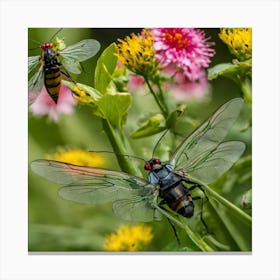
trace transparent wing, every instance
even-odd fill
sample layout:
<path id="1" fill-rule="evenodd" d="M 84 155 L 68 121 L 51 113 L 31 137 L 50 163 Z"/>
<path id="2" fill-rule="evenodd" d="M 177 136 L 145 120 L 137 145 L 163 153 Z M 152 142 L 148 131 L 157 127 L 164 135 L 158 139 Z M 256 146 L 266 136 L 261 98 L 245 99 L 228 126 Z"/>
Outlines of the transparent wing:
<path id="1" fill-rule="evenodd" d="M 148 196 L 138 196 L 133 198 L 127 199 L 122 199 L 115 202 L 114 202 L 113 206 L 113 210 L 116 215 L 121 218 L 125 220 L 131 221 L 148 222 L 154 220 L 161 220 L 162 216 L 157 210 L 152 208 L 151 206 L 153 202 L 152 200 L 152 196 L 146 197 Z M 145 209 L 145 211 L 142 210 Z"/>
<path id="2" fill-rule="evenodd" d="M 219 177 L 229 169 L 239 158 L 243 153 L 245 149 L 245 145 L 243 142 L 235 141 L 230 141 L 228 142 L 224 142 L 220 144 L 214 149 L 210 151 L 206 151 L 205 153 L 201 153 L 199 157 L 191 161 L 187 161 L 183 169 L 176 169 L 175 172 L 181 176 L 187 178 L 196 178 L 206 183 L 210 183 Z"/>
<path id="3" fill-rule="evenodd" d="M 73 61 L 77 60 L 78 61 L 84 61 L 95 55 L 99 50 L 100 48 L 100 44 L 97 40 L 91 39 L 86 39 L 74 44 L 67 47 L 58 53 L 65 59 L 68 59 Z"/>
<path id="4" fill-rule="evenodd" d="M 66 70 L 68 72 L 74 74 L 80 74 L 82 69 L 80 64 L 79 61 L 71 59 L 62 59 L 61 62 L 63 66 Z"/>
<path id="5" fill-rule="evenodd" d="M 80 203 L 91 204 L 96 204 L 108 202 L 115 202 L 113 207 L 116 215 L 123 219 L 139 221 L 152 221 L 153 217 L 157 217 L 155 210 L 152 206 L 154 187 L 145 180 L 125 173 L 111 170 L 89 167 L 80 166 L 49 160 L 36 160 L 31 163 L 31 169 L 37 174 L 53 182 L 65 186 L 59 190 L 59 194 L 65 199 Z M 131 202 L 125 204 L 124 201 Z"/>
<path id="6" fill-rule="evenodd" d="M 243 152 L 245 147 L 243 143 L 237 142 L 228 142 L 232 144 L 228 144 L 224 143 L 220 144 L 227 134 L 239 114 L 244 102 L 241 98 L 235 98 L 223 105 L 206 121 L 193 133 L 182 142 L 177 148 L 172 156 L 170 161 L 175 167 L 175 172 L 190 172 L 195 173 L 197 178 L 202 180 L 203 177 L 205 183 L 209 183 L 221 175 L 232 166 L 232 161 L 236 161 Z M 225 164 L 222 160 L 218 160 L 218 157 L 223 157 L 229 163 Z M 216 169 L 216 173 L 212 170 Z M 210 163 L 213 158 L 212 164 Z"/>
<path id="7" fill-rule="evenodd" d="M 36 73 L 29 79 L 28 84 L 28 91 L 31 93 L 39 93 L 41 91 L 43 84 L 43 66 L 42 64 Z"/>
<path id="8" fill-rule="evenodd" d="M 40 56 L 38 55 L 36 56 L 34 56 L 28 57 L 28 73 L 30 73 L 30 72 L 38 67 L 39 67 L 40 63 Z"/>

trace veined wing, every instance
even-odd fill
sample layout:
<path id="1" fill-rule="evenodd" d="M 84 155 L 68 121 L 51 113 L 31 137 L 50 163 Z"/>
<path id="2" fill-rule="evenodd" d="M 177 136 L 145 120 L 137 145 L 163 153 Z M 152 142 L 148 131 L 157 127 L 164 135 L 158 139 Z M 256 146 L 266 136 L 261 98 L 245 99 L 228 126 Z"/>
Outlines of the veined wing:
<path id="1" fill-rule="evenodd" d="M 36 56 L 34 56 L 28 57 L 28 73 L 37 68 L 38 66 L 39 68 L 40 62 L 40 56 L 38 55 Z"/>
<path id="2" fill-rule="evenodd" d="M 81 72 L 81 68 L 80 61 L 84 61 L 95 55 L 99 50 L 100 48 L 100 43 L 97 41 L 93 39 L 86 39 L 88 40 L 83 40 L 66 48 L 59 52 L 60 58 L 60 60 L 64 68 L 69 72 L 75 74 L 80 74 Z"/>
<path id="3" fill-rule="evenodd" d="M 63 59 L 62 57 L 61 62 L 63 66 L 66 70 L 68 72 L 74 74 L 80 74 L 82 69 L 81 65 L 80 65 L 79 61 L 71 59 Z"/>
<path id="4" fill-rule="evenodd" d="M 197 178 L 202 180 L 202 176 L 206 183 L 211 182 L 222 174 L 231 167 L 234 162 L 238 159 L 243 152 L 245 148 L 244 144 L 239 142 L 229 142 L 229 144 L 224 143 L 220 144 L 227 134 L 239 114 L 244 102 L 241 98 L 235 98 L 224 104 L 206 121 L 193 133 L 182 142 L 177 148 L 172 156 L 170 161 L 175 167 L 175 171 L 195 173 Z M 211 173 L 209 167 L 213 168 Z M 212 167 L 212 163 L 217 165 Z"/>
<path id="5" fill-rule="evenodd" d="M 100 44 L 97 40 L 91 39 L 86 39 L 74 44 L 67 47 L 58 53 L 65 59 L 67 59 L 75 61 L 75 60 L 80 61 L 84 61 L 95 55 L 99 50 L 100 48 Z"/>
<path id="6" fill-rule="evenodd" d="M 78 166 L 66 163 L 48 160 L 36 160 L 31 163 L 31 169 L 39 175 L 53 182 L 65 186 L 59 190 L 59 194 L 65 199 L 80 203 L 91 204 L 95 204 L 109 202 L 114 202 L 113 208 L 116 215 L 124 219 L 136 221 L 150 221 L 157 217 L 156 211 L 152 206 L 154 195 L 154 186 L 150 184 L 145 180 L 135 176 L 122 172 L 92 167 Z"/>
<path id="7" fill-rule="evenodd" d="M 219 144 L 214 150 L 208 150 L 201 154 L 195 159 L 187 161 L 183 169 L 178 169 L 176 168 L 175 172 L 181 176 L 187 178 L 196 178 L 206 183 L 210 183 L 219 177 L 224 173 L 231 168 L 231 167 L 239 158 L 243 153 L 245 149 L 245 143 L 238 141 L 230 141 Z"/>
<path id="8" fill-rule="evenodd" d="M 36 73 L 29 79 L 28 84 L 28 91 L 34 93 L 39 93 L 41 90 L 43 86 L 43 66 L 42 64 Z"/>

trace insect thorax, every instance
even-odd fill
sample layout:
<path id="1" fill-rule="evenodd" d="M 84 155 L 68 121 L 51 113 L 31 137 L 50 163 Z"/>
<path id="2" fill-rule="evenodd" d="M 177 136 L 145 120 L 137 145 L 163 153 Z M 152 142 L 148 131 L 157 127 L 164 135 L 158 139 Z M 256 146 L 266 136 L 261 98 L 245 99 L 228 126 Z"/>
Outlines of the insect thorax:
<path id="1" fill-rule="evenodd" d="M 181 182 L 181 177 L 175 174 L 171 169 L 169 165 L 163 165 L 161 169 L 151 171 L 149 175 L 149 181 L 154 184 L 159 184 L 161 189 L 164 189 L 170 187 L 174 185 L 177 185 L 178 182 Z"/>

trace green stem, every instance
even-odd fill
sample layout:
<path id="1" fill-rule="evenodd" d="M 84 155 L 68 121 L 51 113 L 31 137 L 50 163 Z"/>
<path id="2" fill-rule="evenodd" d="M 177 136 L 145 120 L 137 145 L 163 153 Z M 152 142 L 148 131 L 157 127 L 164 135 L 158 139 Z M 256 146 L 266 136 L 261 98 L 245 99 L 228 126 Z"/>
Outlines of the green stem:
<path id="1" fill-rule="evenodd" d="M 153 206 L 161 213 L 168 218 L 175 224 L 180 227 L 186 232 L 189 237 L 202 251 L 211 252 L 216 251 L 211 247 L 198 235 L 192 231 L 190 227 L 186 224 L 184 222 L 184 224 L 179 221 L 176 219 L 166 211 L 164 210 L 156 204 Z"/>
<path id="2" fill-rule="evenodd" d="M 102 119 L 103 127 L 104 130 L 107 135 L 110 142 L 117 158 L 121 170 L 130 174 L 143 177 L 142 176 L 142 174 L 140 170 L 129 157 L 123 156 L 125 155 L 131 151 L 131 148 L 130 148 L 128 143 L 125 143 L 124 137 L 122 135 L 121 131 L 118 130 L 112 127 L 108 121 L 104 119 Z"/>
<path id="3" fill-rule="evenodd" d="M 159 99 L 157 95 L 154 91 L 148 79 L 149 78 L 144 77 L 145 81 L 148 86 L 149 89 L 153 96 L 161 111 L 165 118 L 166 119 L 168 115 L 168 111 L 167 109 L 162 103 Z"/>
<path id="4" fill-rule="evenodd" d="M 159 96 L 162 103 L 165 109 L 166 109 L 167 115 L 167 117 L 169 113 L 168 111 L 168 107 L 165 101 L 164 95 L 159 81 L 157 81 L 156 84 L 159 90 Z"/>
<path id="5" fill-rule="evenodd" d="M 241 90 L 242 90 L 245 102 L 248 104 L 251 104 L 252 102 L 252 87 L 251 82 L 249 78 L 246 77 L 240 81 Z"/>
<path id="6" fill-rule="evenodd" d="M 223 205 L 231 211 L 231 213 L 244 222 L 248 225 L 251 225 L 252 223 L 252 218 L 247 214 L 239 208 L 220 195 L 212 189 L 207 185 L 201 181 L 195 178 L 190 178 L 188 179 L 193 180 L 200 185 L 203 186 L 209 196 L 217 201 Z"/>

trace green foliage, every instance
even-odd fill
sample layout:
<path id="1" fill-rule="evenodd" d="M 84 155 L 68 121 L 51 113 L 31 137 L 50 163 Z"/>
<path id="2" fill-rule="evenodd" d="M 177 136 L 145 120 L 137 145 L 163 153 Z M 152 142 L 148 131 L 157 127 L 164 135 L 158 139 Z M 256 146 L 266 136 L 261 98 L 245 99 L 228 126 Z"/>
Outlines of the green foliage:
<path id="1" fill-rule="evenodd" d="M 78 106 L 74 114 L 70 116 L 64 116 L 56 123 L 52 123 L 43 118 L 36 118 L 30 114 L 29 119 L 29 161 L 45 157 L 53 152 L 59 147 L 112 151 L 116 154 L 102 154 L 107 163 L 102 167 L 123 171 L 146 178 L 147 174 L 143 174 L 142 167 L 143 163 L 123 155 L 137 155 L 149 159 L 159 138 L 159 133 L 168 129 L 170 133 L 162 140 L 156 152 L 157 156 L 169 159 L 169 155 L 180 142 L 226 100 L 242 95 L 248 102 L 227 138 L 245 142 L 247 148 L 243 157 L 228 171 L 209 186 L 205 185 L 205 190 L 209 200 L 205 200 L 204 194 L 199 190 L 192 191 L 192 195 L 204 197 L 203 217 L 210 229 L 208 234 L 200 221 L 200 202 L 195 200 L 195 214 L 191 219 L 180 218 L 172 211 L 167 213 L 173 221 L 181 243 L 177 243 L 173 231 L 166 218 L 159 222 L 148 223 L 153 229 L 155 237 L 148 249 L 152 251 L 188 252 L 195 251 L 252 251 L 251 211 L 252 203 L 252 185 L 251 130 L 250 126 L 251 112 L 250 104 L 251 78 L 251 61 L 216 64 L 208 70 L 208 79 L 213 81 L 213 98 L 193 98 L 183 102 L 168 101 L 174 98 L 163 91 L 160 84 L 153 84 L 150 79 L 148 86 L 149 91 L 144 94 L 127 92 L 127 73 L 117 68 L 116 44 L 111 42 L 97 58 L 87 65 L 90 73 L 82 72 L 79 78 L 79 83 L 64 80 L 63 84 L 67 86 L 89 106 Z M 57 186 L 42 179 L 30 171 L 29 182 L 29 251 L 101 251 L 105 236 L 115 231 L 119 225 L 126 223 L 114 216 L 111 209 L 112 205 L 108 204 L 94 206 L 82 205 L 62 200 L 56 193 Z M 75 42 L 93 35 L 84 29 L 72 37 Z M 227 79 L 233 80 L 238 86 L 239 90 L 228 96 L 233 84 Z M 229 57 L 224 54 L 218 54 L 221 61 L 229 61 Z M 39 30 L 37 36 L 42 36 Z M 95 69 L 92 63 L 96 63 Z M 117 157 L 117 163 L 113 160 Z"/>
<path id="2" fill-rule="evenodd" d="M 252 74 L 252 61 L 250 58 L 249 60 L 243 61 L 233 60 L 233 63 L 221 63 L 214 66 L 208 69 L 208 78 L 209 80 L 213 80 L 219 77 L 219 76 L 223 76 L 232 80 L 239 85 L 242 91 L 244 96 L 244 100 L 249 104 L 251 104 L 252 93 L 250 92 L 252 91 L 251 87 L 252 81 L 251 82 Z"/>
<path id="3" fill-rule="evenodd" d="M 112 79 L 112 76 L 115 70 L 117 62 L 117 58 L 115 54 L 116 52 L 116 44 L 114 43 L 107 47 L 98 60 L 97 63 L 95 70 L 95 88 L 100 92 L 104 94 L 107 90 L 108 86 Z"/>
<path id="4" fill-rule="evenodd" d="M 165 128 L 162 124 L 164 120 L 164 117 L 160 114 L 156 114 L 141 124 L 141 126 L 135 131 L 131 133 L 130 137 L 135 138 L 133 139 L 141 138 L 153 135 L 162 131 L 166 129 Z"/>
<path id="5" fill-rule="evenodd" d="M 106 120 L 114 127 L 121 129 L 123 123 L 125 123 L 127 112 L 131 105 L 132 99 L 131 95 L 128 93 L 118 93 L 114 94 L 108 93 L 104 95 L 100 99 L 96 101 L 96 106 L 97 104 L 98 110 L 94 113 L 98 116 Z"/>

